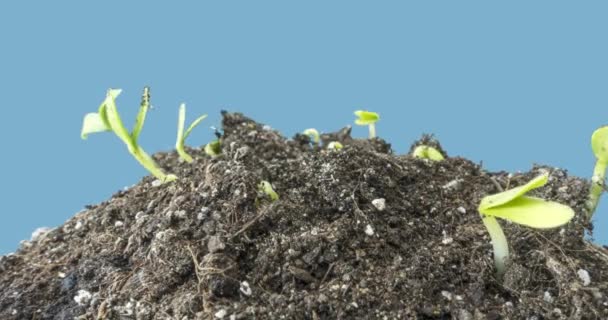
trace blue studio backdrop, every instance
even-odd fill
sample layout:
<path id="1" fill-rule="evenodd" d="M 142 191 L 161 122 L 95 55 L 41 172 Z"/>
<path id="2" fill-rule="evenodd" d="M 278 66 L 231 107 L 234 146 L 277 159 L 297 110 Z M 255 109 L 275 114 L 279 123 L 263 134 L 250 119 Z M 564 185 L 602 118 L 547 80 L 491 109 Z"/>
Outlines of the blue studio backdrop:
<path id="1" fill-rule="evenodd" d="M 595 160 L 588 143 L 594 129 L 608 122 L 608 25 L 606 1 L 348 1 L 5 1 L 0 4 L 0 82 L 2 121 L 0 126 L 2 178 L 1 191 L 0 255 L 11 252 L 39 226 L 57 226 L 88 205 L 108 199 L 114 192 L 138 182 L 147 172 L 132 159 L 121 142 L 111 134 L 93 135 L 86 142 L 79 139 L 83 114 L 96 111 L 108 87 L 124 89 L 117 105 L 130 126 L 136 114 L 143 85 L 151 86 L 154 109 L 150 112 L 140 142 L 150 153 L 173 149 L 178 106 L 182 101 L 188 105 L 188 122 L 202 112 L 210 115 L 188 140 L 190 145 L 203 145 L 212 138 L 211 126 L 219 126 L 219 110 L 239 111 L 290 136 L 308 127 L 330 132 L 353 122 L 355 109 L 369 109 L 381 113 L 378 134 L 393 144 L 397 153 L 406 153 L 411 143 L 423 133 L 434 133 L 449 153 L 482 162 L 488 170 L 526 171 L 536 162 L 566 169 L 575 176 L 590 177 Z M 596 216 L 595 241 L 608 244 L 608 200 L 605 196 Z M 354 135 L 365 138 L 366 128 L 355 127 Z"/>

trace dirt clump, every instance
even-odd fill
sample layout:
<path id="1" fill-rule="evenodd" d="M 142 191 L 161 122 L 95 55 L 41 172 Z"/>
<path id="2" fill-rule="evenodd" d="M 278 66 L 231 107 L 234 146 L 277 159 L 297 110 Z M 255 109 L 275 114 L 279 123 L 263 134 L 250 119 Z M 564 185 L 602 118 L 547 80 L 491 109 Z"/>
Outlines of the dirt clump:
<path id="1" fill-rule="evenodd" d="M 149 176 L 129 189 L 115 193 L 110 200 L 86 208 L 64 224 L 23 243 L 16 253 L 0 257 L 0 319 L 409 319 L 608 319 L 608 251 L 583 239 L 588 227 L 584 219 L 588 180 L 568 176 L 564 170 L 538 165 L 526 173 L 488 172 L 479 165 L 459 156 L 436 162 L 395 154 L 383 139 L 352 139 L 349 128 L 321 136 L 324 142 L 339 141 L 345 146 L 339 151 L 311 145 L 309 138 L 300 134 L 291 139 L 238 113 L 223 113 L 222 155 L 212 158 L 197 148 L 188 149 L 196 160 L 190 164 L 180 161 L 175 153 L 158 153 L 154 157 L 164 169 L 180 177 L 176 182 L 159 185 Z M 511 260 L 503 281 L 496 280 L 490 241 L 476 209 L 481 197 L 525 183 L 542 172 L 550 172 L 549 183 L 532 194 L 571 206 L 577 212 L 574 220 L 561 229 L 540 231 L 502 222 L 511 248 Z M 262 179 L 271 182 L 280 199 L 273 202 L 257 188 Z M 420 140 L 445 152 L 434 138 L 427 136 Z"/>

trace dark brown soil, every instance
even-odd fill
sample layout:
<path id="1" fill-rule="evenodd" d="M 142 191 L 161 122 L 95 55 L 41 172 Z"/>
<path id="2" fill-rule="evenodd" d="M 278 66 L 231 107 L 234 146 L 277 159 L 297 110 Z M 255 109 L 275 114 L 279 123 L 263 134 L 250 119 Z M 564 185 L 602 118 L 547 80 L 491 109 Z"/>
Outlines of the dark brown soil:
<path id="1" fill-rule="evenodd" d="M 349 128 L 323 137 L 326 141 L 339 139 L 346 147 L 338 152 L 310 146 L 307 136 L 298 135 L 292 140 L 239 114 L 224 114 L 223 155 L 213 159 L 196 149 L 189 150 L 197 159 L 191 164 L 180 162 L 175 153 L 157 154 L 156 158 L 163 167 L 181 178 L 175 182 L 158 186 L 151 177 L 97 205 L 91 206 L 62 225 L 23 244 L 17 253 L 0 257 L 0 319 L 455 319 L 608 319 L 608 253 L 585 240 L 584 203 L 588 182 L 551 167 L 535 167 L 528 173 L 487 172 L 478 164 L 456 156 L 437 163 L 394 154 L 384 140 L 352 140 Z M 578 216 L 564 228 L 547 231 L 533 230 L 502 222 L 511 247 L 512 261 L 503 281 L 496 280 L 490 242 L 476 209 L 481 197 L 527 182 L 542 171 L 550 171 L 550 182 L 534 194 L 572 206 Z M 270 180 L 281 199 L 273 203 L 256 188 L 261 180 Z M 588 273 L 591 281 L 585 284 L 580 275 Z M 378 199 L 385 199 L 385 209 L 380 205 Z M 427 136 L 426 143 L 438 143 Z"/>

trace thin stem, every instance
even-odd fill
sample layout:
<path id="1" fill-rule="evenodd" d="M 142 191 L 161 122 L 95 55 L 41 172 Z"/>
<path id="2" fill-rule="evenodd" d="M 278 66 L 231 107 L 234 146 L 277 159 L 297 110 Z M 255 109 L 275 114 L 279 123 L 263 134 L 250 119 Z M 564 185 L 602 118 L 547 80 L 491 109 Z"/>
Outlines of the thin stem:
<path id="1" fill-rule="evenodd" d="M 600 197 L 604 188 L 606 171 L 608 163 L 603 161 L 598 160 L 595 166 L 592 178 L 590 190 L 589 197 L 587 201 L 587 217 L 590 221 L 599 203 Z"/>
<path id="2" fill-rule="evenodd" d="M 494 217 L 489 216 L 485 216 L 481 218 L 483 222 L 490 235 L 494 253 L 494 258 L 495 266 L 497 270 L 497 275 L 500 279 L 504 273 L 506 269 L 505 265 L 509 255 L 508 243 L 503 231 L 498 222 Z"/>
<path id="3" fill-rule="evenodd" d="M 376 136 L 376 132 L 375 123 L 371 123 L 370 125 L 369 123 L 369 137 L 370 139 L 374 139 Z"/>

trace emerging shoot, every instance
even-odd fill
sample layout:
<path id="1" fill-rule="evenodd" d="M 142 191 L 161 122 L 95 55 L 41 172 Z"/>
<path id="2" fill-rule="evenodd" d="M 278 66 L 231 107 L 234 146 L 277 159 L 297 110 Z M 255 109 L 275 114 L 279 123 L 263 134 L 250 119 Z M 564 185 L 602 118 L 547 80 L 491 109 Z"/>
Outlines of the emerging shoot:
<path id="1" fill-rule="evenodd" d="M 375 124 L 380 118 L 378 113 L 367 111 L 362 110 L 358 110 L 353 113 L 358 117 L 355 121 L 355 124 L 363 126 L 368 126 L 369 128 L 369 138 L 372 139 L 376 137 L 376 133 Z"/>
<path id="2" fill-rule="evenodd" d="M 418 145 L 414 150 L 412 154 L 414 157 L 423 159 L 427 159 L 435 161 L 440 161 L 444 160 L 444 156 L 435 148 L 430 146 L 424 145 Z"/>
<path id="3" fill-rule="evenodd" d="M 193 162 L 193 158 L 186 152 L 184 147 L 184 143 L 186 139 L 194 128 L 203 120 L 207 117 L 207 115 L 203 115 L 196 119 L 188 128 L 184 133 L 184 128 L 186 113 L 186 106 L 182 103 L 179 108 L 178 121 L 178 127 L 176 145 L 176 149 L 180 157 L 184 160 L 189 163 Z"/>
<path id="4" fill-rule="evenodd" d="M 499 278 L 505 273 L 505 265 L 509 255 L 509 250 L 507 240 L 496 218 L 501 218 L 522 225 L 539 229 L 544 229 L 557 227 L 568 223 L 574 216 L 574 212 L 570 207 L 554 202 L 534 197 L 524 196 L 527 192 L 545 185 L 548 179 L 548 174 L 544 174 L 535 178 L 526 184 L 500 193 L 484 197 L 481 201 L 478 210 L 481 216 L 482 220 L 490 235 L 494 252 L 494 260 Z"/>
<path id="5" fill-rule="evenodd" d="M 344 147 L 343 146 L 340 142 L 336 141 L 335 141 L 328 143 L 327 149 L 332 150 L 340 150 Z"/>
<path id="6" fill-rule="evenodd" d="M 221 154 L 221 150 L 220 139 L 209 142 L 205 147 L 204 150 L 206 154 L 212 157 L 215 157 Z"/>
<path id="7" fill-rule="evenodd" d="M 591 140 L 591 146 L 597 160 L 591 181 L 591 185 L 589 195 L 587 202 L 587 217 L 590 221 L 599 203 L 600 197 L 605 187 L 605 177 L 608 164 L 608 126 L 604 126 L 596 130 L 593 134 Z"/>
<path id="8" fill-rule="evenodd" d="M 303 134 L 309 136 L 314 144 L 319 144 L 320 140 L 320 136 L 319 132 L 315 129 L 314 128 L 310 128 L 303 131 Z"/>
<path id="9" fill-rule="evenodd" d="M 274 191 L 272 186 L 269 182 L 264 180 L 263 182 L 262 180 L 258 186 L 259 191 L 265 194 L 270 197 L 271 201 L 275 201 L 279 199 L 279 195 Z"/>
<path id="10" fill-rule="evenodd" d="M 109 89 L 105 99 L 100 106 L 97 113 L 90 113 L 85 115 L 81 135 L 81 139 L 87 139 L 88 134 L 106 131 L 113 131 L 126 145 L 129 151 L 137 161 L 153 175 L 162 182 L 167 182 L 177 179 L 175 175 L 164 173 L 150 156 L 138 144 L 138 138 L 144 125 L 146 114 L 150 106 L 149 100 L 150 100 L 149 88 L 147 86 L 144 90 L 139 110 L 134 127 L 131 133 L 125 127 L 117 110 L 115 100 L 122 91 L 119 89 Z"/>

